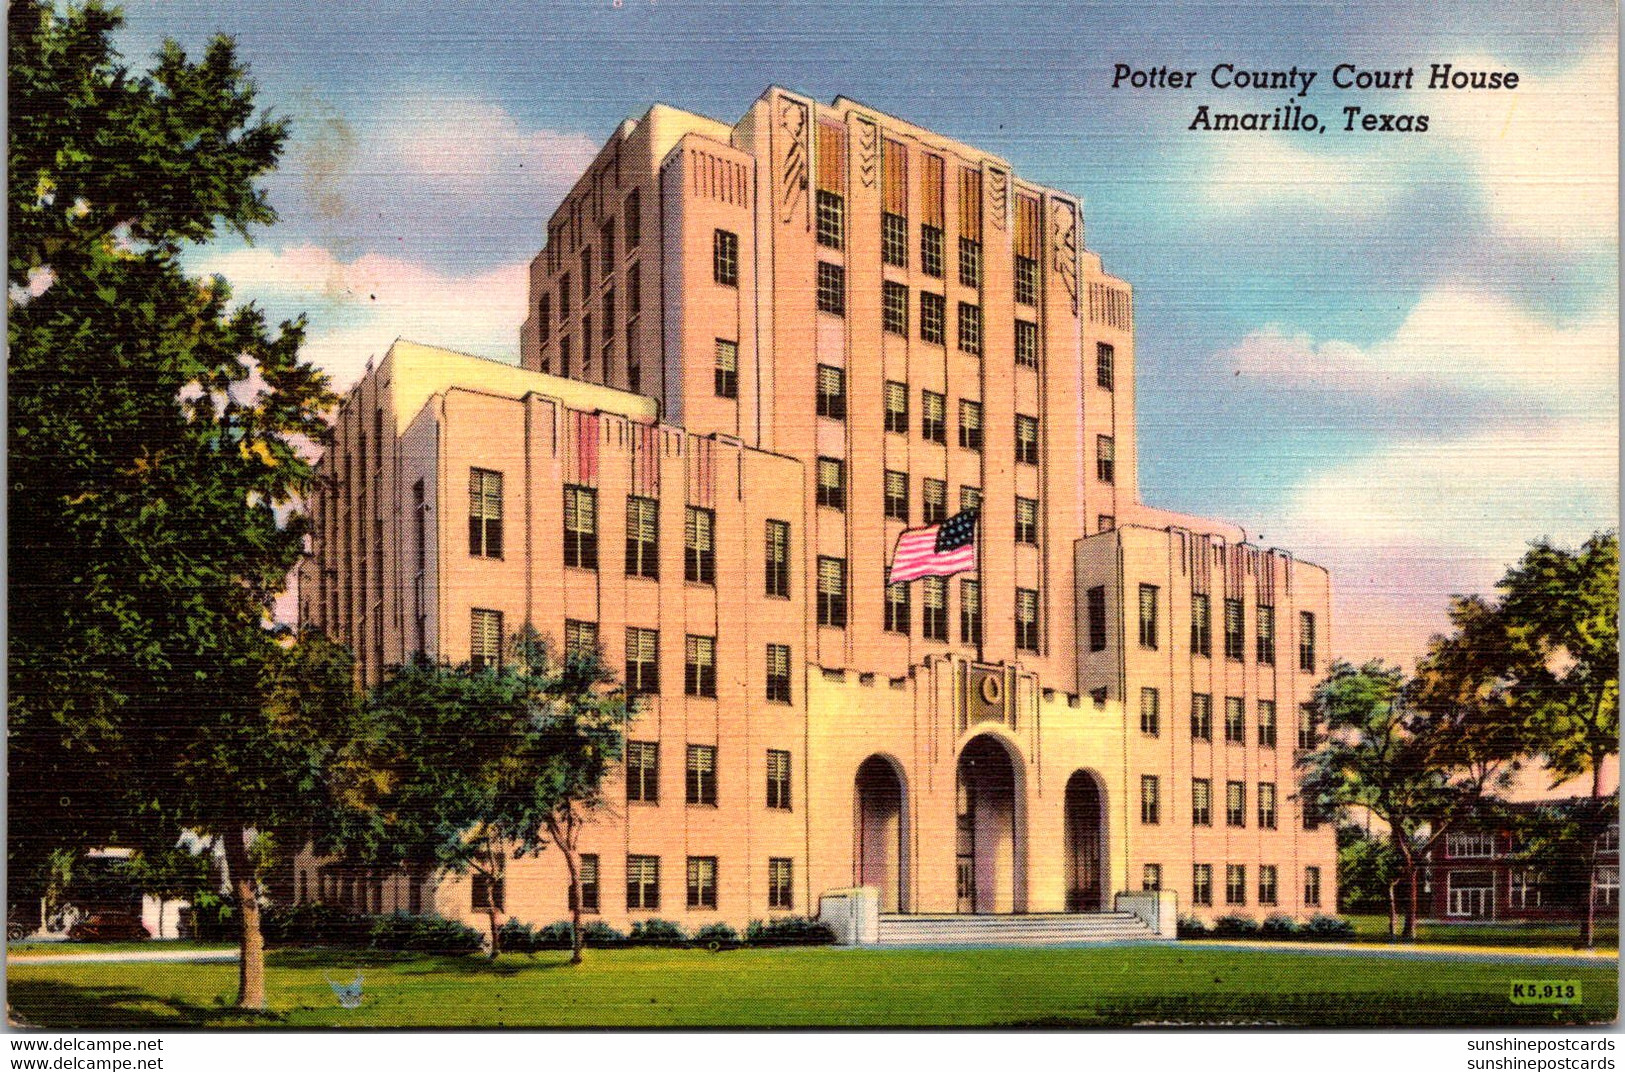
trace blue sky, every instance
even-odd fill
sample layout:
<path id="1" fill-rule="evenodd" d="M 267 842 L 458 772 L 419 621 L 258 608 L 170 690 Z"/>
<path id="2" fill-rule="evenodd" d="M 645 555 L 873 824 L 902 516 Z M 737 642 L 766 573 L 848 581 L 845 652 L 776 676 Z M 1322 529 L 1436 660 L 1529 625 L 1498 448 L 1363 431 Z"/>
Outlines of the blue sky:
<path id="1" fill-rule="evenodd" d="M 1407 659 L 1442 621 L 1448 594 L 1485 589 L 1533 536 L 1575 541 L 1617 518 L 1617 11 L 1608 2 L 1050 4 L 1046 3 L 742 4 L 695 0 L 346 5 L 177 0 L 127 4 L 123 51 L 137 63 L 168 33 L 194 49 L 215 29 L 235 35 L 269 108 L 294 120 L 294 140 L 270 190 L 283 219 L 249 250 L 218 246 L 196 258 L 278 313 L 309 312 L 312 353 L 344 384 L 397 334 L 495 355 L 514 353 L 524 299 L 522 266 L 540 246 L 544 221 L 592 151 L 619 121 L 658 100 L 732 121 L 773 82 L 828 100 L 841 93 L 1007 157 L 1021 174 L 1082 196 L 1088 246 L 1135 286 L 1142 495 L 1156 505 L 1223 516 L 1334 571 L 1340 652 Z M 1334 90 L 1331 69 L 1344 62 L 1380 69 L 1415 67 L 1420 85 L 1431 63 L 1520 72 L 1517 91 L 1369 93 Z M 1195 107 L 1267 112 L 1290 101 L 1318 114 L 1324 134 L 1190 132 Z M 1207 73 L 1217 64 L 1321 72 L 1309 94 L 1211 89 Z M 1198 71 L 1195 91 L 1112 89 L 1114 64 Z M 1430 115 L 1427 134 L 1344 132 L 1341 108 Z"/>

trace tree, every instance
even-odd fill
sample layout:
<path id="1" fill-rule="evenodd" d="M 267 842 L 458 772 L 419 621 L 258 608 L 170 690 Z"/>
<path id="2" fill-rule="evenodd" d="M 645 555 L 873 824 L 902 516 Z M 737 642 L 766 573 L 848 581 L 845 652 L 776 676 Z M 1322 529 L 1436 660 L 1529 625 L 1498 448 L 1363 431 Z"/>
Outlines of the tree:
<path id="1" fill-rule="evenodd" d="M 1322 746 L 1298 759 L 1305 772 L 1301 788 L 1305 798 L 1315 806 L 1342 814 L 1366 811 L 1387 825 L 1390 842 L 1399 859 L 1400 878 L 1406 894 L 1402 938 L 1413 940 L 1418 909 L 1418 871 L 1429 850 L 1458 819 L 1473 812 L 1490 792 L 1503 786 L 1508 775 L 1506 760 L 1491 758 L 1489 745 L 1460 741 L 1462 734 L 1477 732 L 1471 720 L 1442 718 L 1412 705 L 1414 686 L 1399 669 L 1374 661 L 1357 668 L 1339 660 L 1316 690 L 1315 702 L 1328 730 Z M 1390 904 L 1390 934 L 1396 929 L 1397 908 Z"/>
<path id="2" fill-rule="evenodd" d="M 295 506 L 314 478 L 308 450 L 328 437 L 322 414 L 335 401 L 323 374 L 299 358 L 302 321 L 272 327 L 256 307 L 235 305 L 223 279 L 191 279 L 178 262 L 185 246 L 275 220 L 257 181 L 274 167 L 287 133 L 282 122 L 255 114 L 254 92 L 228 38 L 216 37 L 196 62 L 169 41 L 146 74 L 131 75 L 110 44 L 120 16 L 96 2 L 60 15 L 43 0 L 13 0 L 9 7 L 10 119 L 8 134 L 11 611 L 9 704 L 11 864 L 26 874 L 60 844 L 147 843 L 186 826 L 221 836 L 239 896 L 244 896 L 240 1005 L 263 1006 L 263 972 L 249 852 L 251 840 L 287 821 L 275 793 L 311 778 L 312 762 L 336 752 L 329 742 L 294 737 L 331 726 L 314 710 L 289 718 L 276 675 L 334 665 L 338 655 L 277 637 L 267 628 L 271 603 L 301 553 L 305 521 Z"/>
<path id="3" fill-rule="evenodd" d="M 163 935 L 167 902 L 185 899 L 196 903 L 200 897 L 218 890 L 219 878 L 213 854 L 205 845 L 200 851 L 179 844 L 140 850 L 119 869 L 138 890 L 158 900 L 157 938 Z"/>
<path id="4" fill-rule="evenodd" d="M 1388 838 L 1370 837 L 1362 827 L 1353 823 L 1343 823 L 1337 830 L 1338 852 L 1338 880 L 1339 908 L 1345 912 L 1361 912 L 1386 908 L 1392 921 L 1397 919 L 1394 894 L 1399 872 L 1398 856 Z"/>
<path id="5" fill-rule="evenodd" d="M 372 760 L 381 771 L 382 792 L 374 801 L 375 828 L 351 853 L 416 872 L 472 874 L 485 887 L 492 960 L 500 954 L 499 902 L 505 855 L 525 856 L 555 845 L 563 857 L 570 879 L 573 930 L 572 963 L 580 963 L 582 940 L 578 837 L 593 812 L 604 804 L 600 790 L 604 776 L 619 759 L 628 711 L 626 697 L 596 651 L 555 657 L 546 642 L 527 626 L 514 640 L 501 667 L 452 666 L 419 660 L 399 668 L 368 697 Z"/>

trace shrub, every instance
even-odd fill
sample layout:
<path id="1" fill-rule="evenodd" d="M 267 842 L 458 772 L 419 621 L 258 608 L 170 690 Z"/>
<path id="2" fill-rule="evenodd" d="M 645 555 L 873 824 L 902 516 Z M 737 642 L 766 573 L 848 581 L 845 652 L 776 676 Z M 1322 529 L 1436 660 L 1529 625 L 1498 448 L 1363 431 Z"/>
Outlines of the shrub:
<path id="1" fill-rule="evenodd" d="M 1193 916 L 1181 916 L 1177 923 L 1177 937 L 1183 939 L 1197 939 L 1209 937 L 1210 933 L 1209 929 L 1203 921 Z"/>
<path id="2" fill-rule="evenodd" d="M 370 918 L 349 912 L 341 907 L 317 902 L 306 902 L 301 904 L 271 906 L 262 911 L 261 927 L 266 943 L 271 946 L 321 945 L 335 946 L 361 946 L 369 943 Z"/>
<path id="3" fill-rule="evenodd" d="M 714 944 L 720 948 L 733 948 L 741 944 L 739 934 L 727 923 L 717 922 L 703 926 L 693 934 L 692 945 L 708 948 Z"/>
<path id="4" fill-rule="evenodd" d="M 1303 927 L 1301 933 L 1305 938 L 1322 941 L 1346 941 L 1355 939 L 1355 929 L 1349 921 L 1338 917 L 1321 914 L 1317 914 Z"/>
<path id="5" fill-rule="evenodd" d="M 555 948 L 544 944 L 547 927 L 539 931 L 529 924 L 511 918 L 498 928 L 500 952 L 533 953 L 543 948 Z"/>
<path id="6" fill-rule="evenodd" d="M 463 955 L 480 951 L 484 945 L 484 938 L 479 932 L 461 923 L 436 916 L 416 916 L 404 913 L 369 917 L 368 944 L 375 949 L 421 952 L 442 955 Z"/>
<path id="7" fill-rule="evenodd" d="M 687 941 L 687 936 L 682 927 L 674 922 L 657 918 L 633 923 L 630 940 L 635 943 L 656 945 L 679 944 Z"/>
<path id="8" fill-rule="evenodd" d="M 1259 928 L 1259 933 L 1261 937 L 1277 940 L 1294 940 L 1302 937 L 1303 929 L 1299 923 L 1287 915 L 1277 913 L 1271 915 L 1265 919 Z"/>
<path id="9" fill-rule="evenodd" d="M 584 945 L 599 948 L 627 943 L 628 937 L 603 921 L 595 920 L 586 924 L 583 928 Z M 569 941 L 569 922 L 563 923 L 566 947 Z"/>
<path id="10" fill-rule="evenodd" d="M 753 920 L 748 924 L 744 937 L 746 943 L 761 946 L 832 944 L 836 937 L 832 929 L 818 920 L 797 916 L 785 916 L 766 920 Z"/>
<path id="11" fill-rule="evenodd" d="M 1258 936 L 1260 929 L 1259 923 L 1249 917 L 1230 915 L 1216 919 L 1213 928 L 1213 937 L 1231 939 L 1253 938 Z"/>

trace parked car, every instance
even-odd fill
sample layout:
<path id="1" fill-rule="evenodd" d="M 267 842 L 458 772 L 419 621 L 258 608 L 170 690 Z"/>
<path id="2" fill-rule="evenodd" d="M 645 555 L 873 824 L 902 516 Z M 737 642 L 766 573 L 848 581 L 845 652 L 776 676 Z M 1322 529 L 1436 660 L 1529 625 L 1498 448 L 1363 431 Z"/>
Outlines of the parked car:
<path id="1" fill-rule="evenodd" d="M 150 934 L 140 920 L 129 913 L 108 911 L 95 913 L 75 924 L 68 932 L 69 940 L 82 941 L 124 941 L 149 939 Z"/>

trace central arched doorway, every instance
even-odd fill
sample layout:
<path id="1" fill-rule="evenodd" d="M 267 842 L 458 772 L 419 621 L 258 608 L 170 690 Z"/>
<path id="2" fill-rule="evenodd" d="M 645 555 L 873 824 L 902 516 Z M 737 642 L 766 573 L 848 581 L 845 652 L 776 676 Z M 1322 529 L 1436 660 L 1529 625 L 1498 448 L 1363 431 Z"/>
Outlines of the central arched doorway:
<path id="1" fill-rule="evenodd" d="M 1104 910 L 1104 884 L 1105 862 L 1104 833 L 1106 829 L 1105 798 L 1098 778 L 1089 771 L 1079 770 L 1073 773 L 1066 786 L 1064 801 L 1064 832 L 1066 859 L 1066 907 L 1068 912 L 1095 912 Z"/>
<path id="2" fill-rule="evenodd" d="M 958 911 L 969 913 L 1007 913 L 1025 910 L 1024 863 L 1020 849 L 1023 819 L 1020 813 L 1020 789 L 1018 772 L 1009 748 L 993 736 L 984 734 L 967 743 L 958 761 L 956 794 L 957 826 L 956 882 Z"/>
<path id="3" fill-rule="evenodd" d="M 906 789 L 900 770 L 891 759 L 877 754 L 869 757 L 858 768 L 855 779 L 854 830 L 854 859 L 855 885 L 876 887 L 880 894 L 880 910 L 887 913 L 906 911 L 908 903 L 907 832 L 907 804 Z"/>

